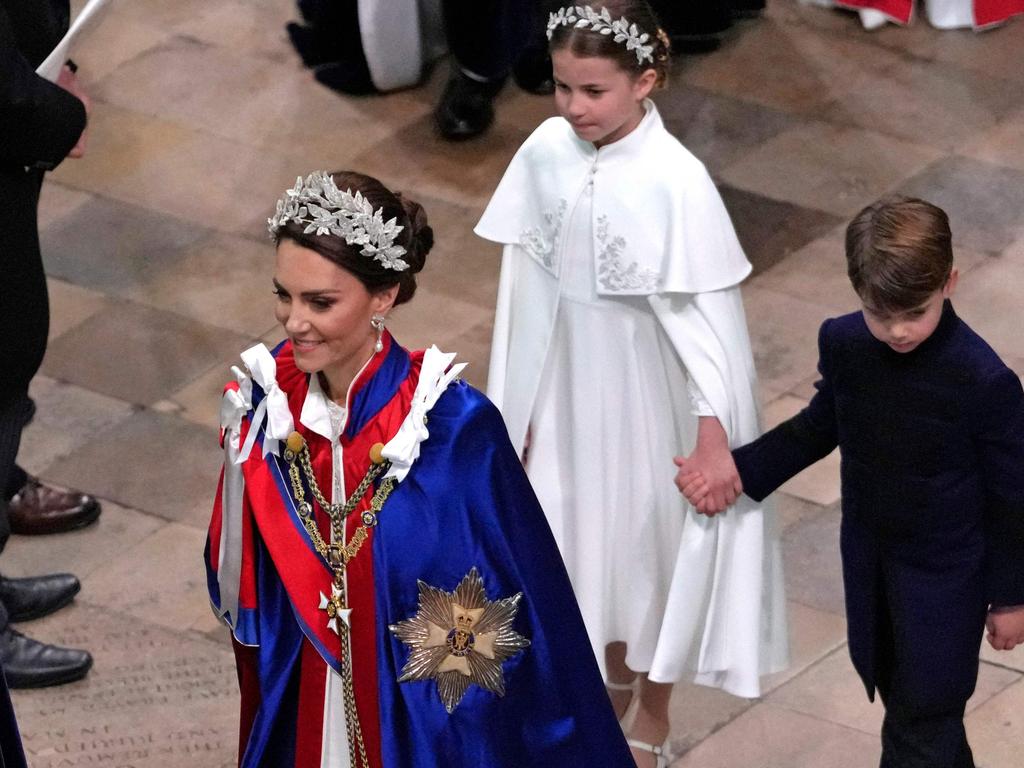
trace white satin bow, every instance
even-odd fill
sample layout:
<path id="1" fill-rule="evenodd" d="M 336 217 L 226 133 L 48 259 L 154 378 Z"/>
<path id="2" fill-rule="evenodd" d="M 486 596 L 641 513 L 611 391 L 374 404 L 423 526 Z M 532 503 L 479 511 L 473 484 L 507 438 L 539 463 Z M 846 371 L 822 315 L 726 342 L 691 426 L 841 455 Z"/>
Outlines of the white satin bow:
<path id="1" fill-rule="evenodd" d="M 441 395 L 466 366 L 464 362 L 447 369 L 455 357 L 454 353 L 443 353 L 433 344 L 424 354 L 419 380 L 412 399 L 410 410 L 395 436 L 387 443 L 382 452 L 383 456 L 391 461 L 392 465 L 385 477 L 395 477 L 399 483 L 403 480 L 420 454 L 420 444 L 429 437 L 426 416 Z"/>
<path id="2" fill-rule="evenodd" d="M 279 456 L 279 447 L 276 441 L 285 440 L 294 429 L 294 422 L 289 408 L 286 394 L 280 388 L 276 380 L 276 362 L 264 344 L 258 344 L 242 352 L 242 359 L 248 369 L 253 381 L 263 389 L 265 395 L 255 410 L 245 442 L 240 451 L 236 463 L 242 463 L 248 458 L 261 426 L 265 434 L 261 452 L 264 457 L 269 453 Z M 250 384 L 249 407 L 251 407 L 251 382 Z M 266 417 L 266 425 L 262 424 Z"/>

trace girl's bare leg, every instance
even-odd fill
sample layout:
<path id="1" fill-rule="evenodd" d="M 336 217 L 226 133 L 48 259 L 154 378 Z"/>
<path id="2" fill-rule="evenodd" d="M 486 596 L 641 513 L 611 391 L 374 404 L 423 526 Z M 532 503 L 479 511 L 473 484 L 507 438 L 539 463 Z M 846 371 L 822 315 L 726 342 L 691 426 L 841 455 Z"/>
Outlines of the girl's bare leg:
<path id="1" fill-rule="evenodd" d="M 626 655 L 626 644 L 622 642 L 615 642 L 606 646 L 605 653 L 606 668 L 609 682 L 616 685 L 622 685 L 631 684 L 636 678 L 636 673 L 628 668 L 625 661 Z M 617 718 L 621 720 L 629 706 L 633 696 L 633 691 L 614 688 L 608 688 L 608 694 Z"/>

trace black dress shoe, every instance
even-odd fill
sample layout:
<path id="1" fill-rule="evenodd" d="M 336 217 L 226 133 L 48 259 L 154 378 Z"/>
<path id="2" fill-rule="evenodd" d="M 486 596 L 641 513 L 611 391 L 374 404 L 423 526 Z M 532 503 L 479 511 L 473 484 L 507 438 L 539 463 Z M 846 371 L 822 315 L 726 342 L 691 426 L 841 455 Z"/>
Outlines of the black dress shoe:
<path id="1" fill-rule="evenodd" d="M 8 627 L 0 633 L 0 661 L 10 688 L 40 688 L 74 682 L 85 677 L 94 662 L 91 655 L 84 650 L 59 647 L 39 642 Z"/>
<path id="2" fill-rule="evenodd" d="M 480 82 L 458 70 L 449 80 L 435 114 L 435 119 L 439 132 L 445 139 L 457 141 L 472 138 L 486 131 L 494 120 L 493 100 L 503 85 L 503 78 L 492 81 Z"/>
<path id="3" fill-rule="evenodd" d="M 48 615 L 69 604 L 80 589 L 80 582 L 73 574 L 60 573 L 35 577 L 21 578 L 0 577 L 0 601 L 6 609 L 10 620 L 15 622 L 36 619 Z"/>

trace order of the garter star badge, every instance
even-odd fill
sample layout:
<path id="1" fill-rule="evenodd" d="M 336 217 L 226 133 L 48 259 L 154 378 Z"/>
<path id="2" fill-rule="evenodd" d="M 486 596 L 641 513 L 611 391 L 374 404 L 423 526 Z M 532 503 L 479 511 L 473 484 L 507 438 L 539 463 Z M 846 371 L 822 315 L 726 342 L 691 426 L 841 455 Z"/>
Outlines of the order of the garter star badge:
<path id="1" fill-rule="evenodd" d="M 502 663 L 529 645 L 530 641 L 511 629 L 522 593 L 495 601 L 488 601 L 481 578 L 474 566 L 451 594 L 419 581 L 419 604 L 417 614 L 412 618 L 390 626 L 390 631 L 412 649 L 398 682 L 435 680 L 443 703 L 449 715 L 456 707 L 472 683 L 501 697 L 505 690 Z"/>

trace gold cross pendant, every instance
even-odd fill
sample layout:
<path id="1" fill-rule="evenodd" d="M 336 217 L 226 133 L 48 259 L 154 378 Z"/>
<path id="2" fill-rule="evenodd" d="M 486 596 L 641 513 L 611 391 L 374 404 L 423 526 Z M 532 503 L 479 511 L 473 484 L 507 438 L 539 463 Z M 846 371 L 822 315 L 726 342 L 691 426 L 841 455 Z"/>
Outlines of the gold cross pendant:
<path id="1" fill-rule="evenodd" d="M 341 636 L 341 628 L 339 624 L 339 618 L 346 628 L 350 628 L 350 616 L 352 609 L 347 607 L 343 588 L 339 587 L 336 580 L 332 585 L 330 598 L 321 591 L 319 609 L 326 611 L 328 617 L 327 626 L 337 634 Z"/>

